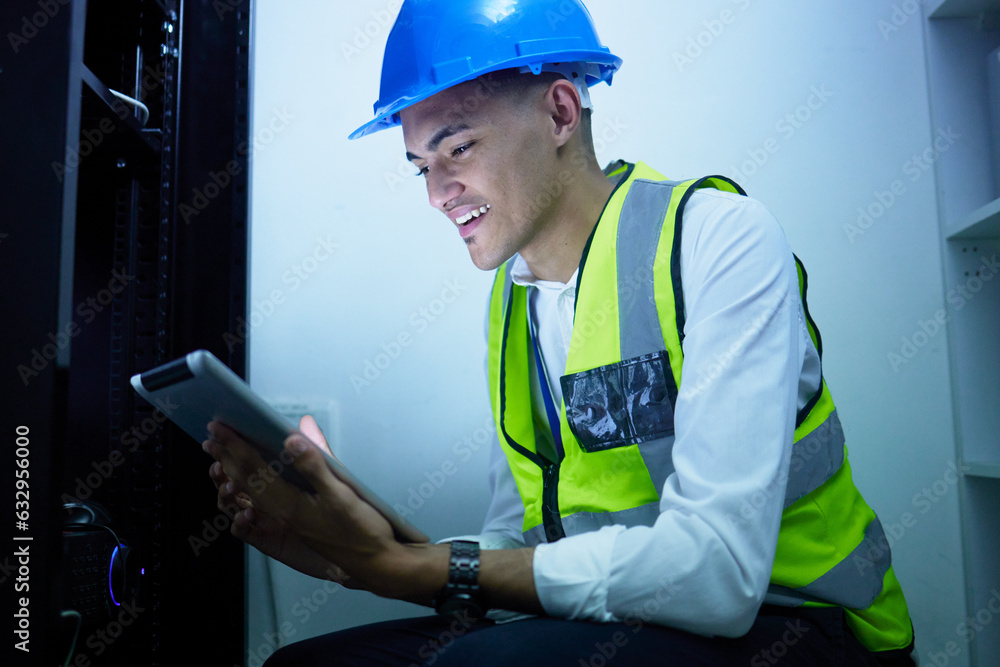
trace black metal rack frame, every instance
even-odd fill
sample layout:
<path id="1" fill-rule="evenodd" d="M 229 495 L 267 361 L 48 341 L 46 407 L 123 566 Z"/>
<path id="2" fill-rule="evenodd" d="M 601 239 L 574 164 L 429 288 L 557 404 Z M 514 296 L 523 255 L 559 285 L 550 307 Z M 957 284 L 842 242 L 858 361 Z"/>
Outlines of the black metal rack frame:
<path id="1" fill-rule="evenodd" d="M 67 573 L 62 558 L 62 503 L 74 500 L 98 501 L 109 510 L 117 535 L 133 547 L 145 568 L 141 597 L 130 609 L 112 609 L 106 624 L 81 628 L 72 664 L 115 665 L 173 665 L 194 657 L 201 664 L 243 663 L 244 601 L 243 546 L 227 535 L 206 473 L 209 461 L 192 440 L 131 391 L 129 377 L 199 347 L 209 349 L 241 375 L 246 375 L 246 347 L 228 348 L 225 337 L 245 315 L 249 171 L 251 0 L 7 0 L 0 11 L 0 180 L 0 271 L 3 417 L 0 432 L 0 470 L 15 471 L 19 457 L 27 460 L 28 520 L 20 525 L 15 506 L 18 480 L 12 472 L 0 475 L 0 587 L 3 617 L 11 620 L 27 600 L 30 654 L 12 648 L 13 664 L 62 664 L 68 652 L 73 623 L 60 615 L 67 607 Z M 27 574 L 19 584 L 16 550 L 29 547 Z M 141 111 L 119 95 L 140 100 L 149 112 Z"/>

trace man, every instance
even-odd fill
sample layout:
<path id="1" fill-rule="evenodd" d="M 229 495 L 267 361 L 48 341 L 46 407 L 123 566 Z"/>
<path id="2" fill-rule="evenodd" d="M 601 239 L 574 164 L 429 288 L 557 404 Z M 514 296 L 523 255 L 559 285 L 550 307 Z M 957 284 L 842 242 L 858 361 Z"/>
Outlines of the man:
<path id="1" fill-rule="evenodd" d="M 610 80 L 622 62 L 601 45 L 584 5 L 575 1 L 406 0 L 388 40 L 375 119 L 352 138 L 401 124 L 408 157 L 426 179 L 430 202 L 455 224 L 477 268 L 498 271 L 488 310 L 490 393 L 499 439 L 491 472 L 493 496 L 483 535 L 432 546 L 399 543 L 385 519 L 331 475 L 312 443 L 293 436 L 285 446 L 318 492 L 306 494 L 279 482 L 259 491 L 246 483 L 260 463 L 226 427 L 213 423 L 205 449 L 219 461 L 210 468 L 222 504 L 240 504 L 232 532 L 258 549 L 307 574 L 436 608 L 442 615 L 359 628 L 288 646 L 268 664 L 517 664 L 850 665 L 911 664 L 912 628 L 880 524 L 852 483 L 842 431 L 820 368 L 820 337 L 805 307 L 805 276 L 771 214 L 724 178 L 672 183 L 643 163 L 598 166 L 590 137 L 589 85 Z M 326 444 L 308 417 L 300 428 L 314 443 Z M 498 609 L 524 613 L 530 617 L 496 623 Z"/>

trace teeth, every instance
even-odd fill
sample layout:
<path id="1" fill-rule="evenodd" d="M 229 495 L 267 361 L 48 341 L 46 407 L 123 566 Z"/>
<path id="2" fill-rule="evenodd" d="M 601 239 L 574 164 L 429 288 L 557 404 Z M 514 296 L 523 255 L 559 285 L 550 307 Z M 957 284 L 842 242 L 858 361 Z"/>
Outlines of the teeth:
<path id="1" fill-rule="evenodd" d="M 487 205 L 477 209 L 476 209 L 456 220 L 456 223 L 460 225 L 464 225 L 471 221 L 472 219 L 477 218 L 486 213 L 491 207 L 491 205 Z"/>

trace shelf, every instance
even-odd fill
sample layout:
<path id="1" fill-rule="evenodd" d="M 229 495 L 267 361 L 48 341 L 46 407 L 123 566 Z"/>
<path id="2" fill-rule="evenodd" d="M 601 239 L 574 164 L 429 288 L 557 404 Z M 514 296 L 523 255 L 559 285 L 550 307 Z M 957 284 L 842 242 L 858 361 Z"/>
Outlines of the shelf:
<path id="1" fill-rule="evenodd" d="M 1000 13 L 1000 0 L 934 0 L 928 4 L 928 16 L 932 19 L 955 18 L 976 18 L 985 13 Z"/>
<path id="2" fill-rule="evenodd" d="M 1000 491 L 1000 350 L 996 333 L 1000 326 L 1000 279 L 997 275 L 996 258 L 1000 253 L 1000 188 L 992 159 L 993 129 L 991 119 L 988 58 L 1000 45 L 1000 0 L 925 0 L 923 5 L 929 20 L 925 32 L 933 130 L 948 129 L 961 139 L 939 153 L 936 163 L 939 226 L 943 245 L 943 286 L 945 292 L 952 402 L 960 496 L 966 612 L 971 619 L 990 605 L 1000 577 L 1000 531 L 996 531 Z M 967 655 L 956 663 L 976 667 L 993 667 L 1000 652 L 1000 623 L 979 627 L 960 649 Z"/>
<path id="3" fill-rule="evenodd" d="M 968 477 L 983 478 L 1000 479 L 1000 463 L 987 463 L 963 462 L 958 468 L 964 476 Z"/>
<path id="4" fill-rule="evenodd" d="M 1000 237 L 1000 199 L 997 199 L 970 214 L 950 231 L 947 236 L 948 240 Z"/>

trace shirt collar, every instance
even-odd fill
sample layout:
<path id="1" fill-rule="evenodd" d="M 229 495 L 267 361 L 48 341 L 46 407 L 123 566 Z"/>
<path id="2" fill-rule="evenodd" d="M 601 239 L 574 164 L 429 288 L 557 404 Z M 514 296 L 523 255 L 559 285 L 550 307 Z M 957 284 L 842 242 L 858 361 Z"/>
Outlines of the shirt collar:
<path id="1" fill-rule="evenodd" d="M 575 288 L 578 274 L 578 268 L 573 274 L 567 283 L 563 283 L 558 281 L 549 281 L 538 279 L 532 272 L 523 257 L 516 253 L 511 270 L 511 278 L 513 283 L 520 286 L 531 287 L 548 290 L 563 290 L 569 287 Z"/>

